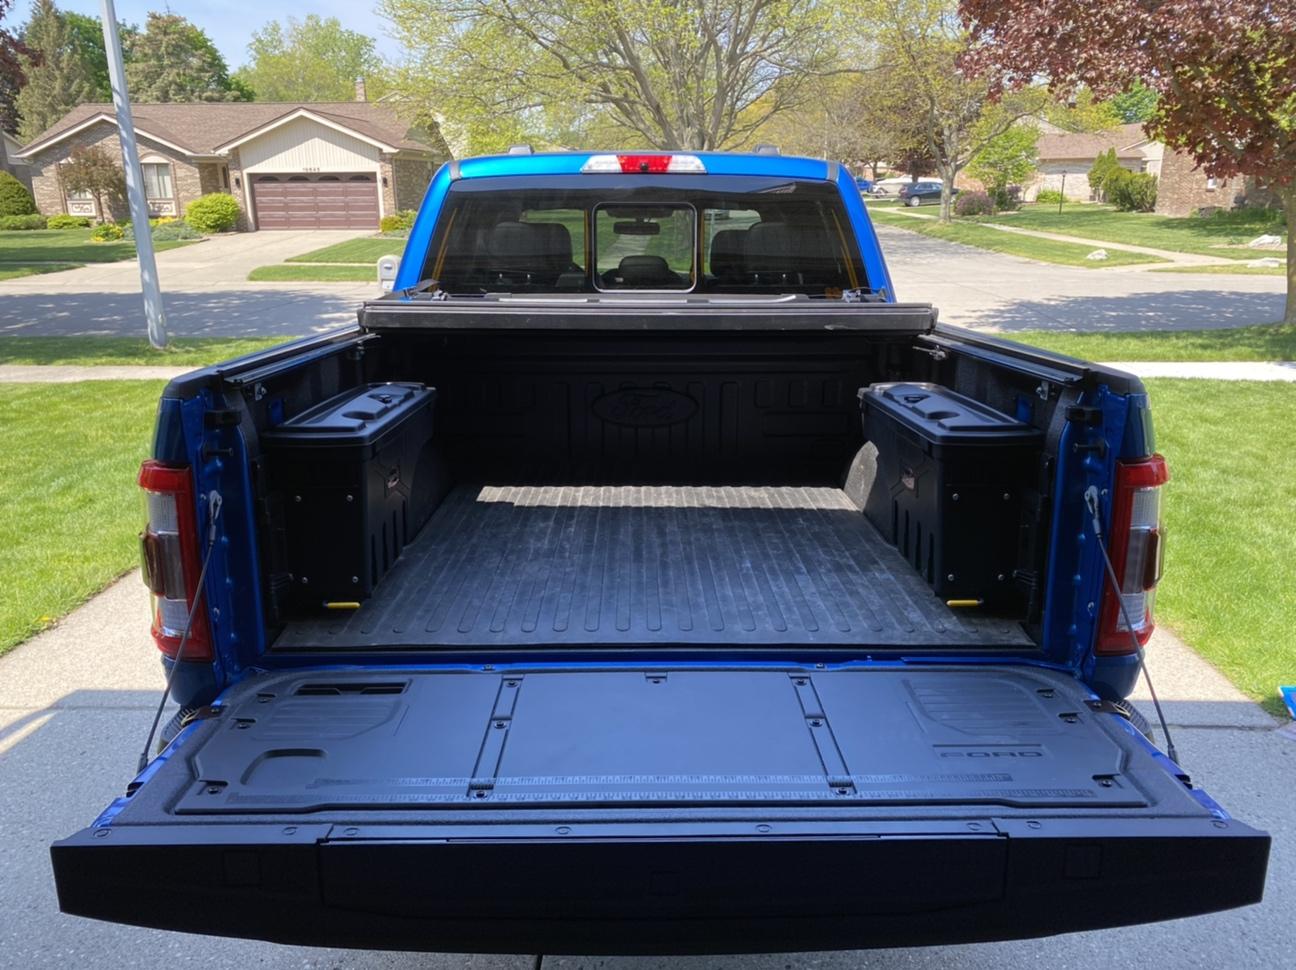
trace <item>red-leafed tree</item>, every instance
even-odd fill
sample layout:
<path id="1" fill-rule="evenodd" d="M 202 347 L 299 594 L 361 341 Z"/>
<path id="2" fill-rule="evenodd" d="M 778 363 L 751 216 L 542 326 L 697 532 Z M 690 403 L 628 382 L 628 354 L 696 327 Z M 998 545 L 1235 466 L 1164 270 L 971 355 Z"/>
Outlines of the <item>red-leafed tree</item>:
<path id="1" fill-rule="evenodd" d="M 1169 146 L 1189 154 L 1206 174 L 1219 178 L 1254 176 L 1283 202 L 1287 235 L 1287 295 L 1285 323 L 1296 326 L 1296 2 L 1267 0 L 960 0 L 961 13 L 971 30 L 973 44 L 964 60 L 965 67 L 989 75 L 1000 90 L 1018 87 L 1045 76 L 1059 94 L 1085 84 L 1102 95 L 1115 94 L 1140 80 L 1159 94 L 1157 109 L 1145 128 Z"/>
<path id="2" fill-rule="evenodd" d="M 19 55 L 26 50 L 9 31 L 0 26 L 0 130 L 11 131 L 16 128 L 17 118 L 14 102 L 16 95 L 24 80 L 24 76 Z M 0 0 L 0 21 L 4 20 L 11 5 L 11 0 Z"/>

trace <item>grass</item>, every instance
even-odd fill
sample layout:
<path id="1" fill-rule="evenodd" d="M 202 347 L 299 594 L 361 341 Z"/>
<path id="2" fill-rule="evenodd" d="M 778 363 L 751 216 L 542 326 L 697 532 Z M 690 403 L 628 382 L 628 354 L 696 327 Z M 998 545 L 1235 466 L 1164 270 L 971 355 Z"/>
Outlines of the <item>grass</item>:
<path id="1" fill-rule="evenodd" d="M 134 241 L 122 241 L 98 243 L 90 241 L 90 228 L 62 230 L 0 231 L 0 270 L 7 263 L 59 262 L 77 264 L 114 262 L 136 258 Z M 154 242 L 155 251 L 164 251 L 188 245 L 195 241 L 173 241 Z"/>
<path id="2" fill-rule="evenodd" d="M 0 545 L 0 654 L 45 628 L 96 593 L 138 562 L 137 535 L 143 515 L 135 484 L 137 466 L 148 453 L 161 382 L 125 381 L 76 384 L 0 384 Z"/>
<path id="3" fill-rule="evenodd" d="M 1022 331 L 995 335 L 1056 352 L 1093 361 L 1259 361 L 1296 360 L 1296 327 L 1272 324 L 1226 329 L 1100 333 L 1085 333 Z"/>
<path id="4" fill-rule="evenodd" d="M 1291 631 L 1291 590 L 1296 587 L 1296 533 L 1290 526 L 1296 515 L 1296 453 L 1282 443 L 1292 414 L 1296 412 L 1296 383 L 1154 379 L 1148 381 L 1160 451 L 1169 458 L 1172 478 L 1163 498 L 1167 533 L 1165 577 L 1157 591 L 1157 616 L 1247 694 L 1278 716 L 1282 713 L 1275 689 L 1296 676 L 1296 644 Z"/>
<path id="5" fill-rule="evenodd" d="M 1016 212 L 981 219 L 1020 228 L 1054 232 L 1106 242 L 1145 246 L 1175 252 L 1191 253 L 1244 260 L 1275 253 L 1245 248 L 1245 244 L 1261 234 L 1283 235 L 1282 214 L 1276 210 L 1244 209 L 1208 217 L 1170 217 L 1147 213 L 1123 213 L 1107 205 L 1067 204 L 1060 215 L 1056 206 L 1029 205 Z"/>
<path id="6" fill-rule="evenodd" d="M 285 338 L 172 338 L 167 349 L 162 351 L 152 349 L 145 338 L 81 336 L 66 337 L 56 336 L 40 337 L 0 336 L 0 364 L 23 365 L 137 365 L 204 366 L 284 343 Z"/>
<path id="7" fill-rule="evenodd" d="M 965 221 L 943 224 L 934 219 L 923 219 L 869 207 L 870 214 L 877 224 L 897 227 L 952 242 L 1044 262 L 1095 269 L 1124 265 L 1166 262 L 1158 257 L 1125 251 L 1109 250 L 1107 261 L 1090 261 L 1085 258 L 1095 248 L 1082 244 L 1060 242 L 1005 232 L 974 222 Z"/>
<path id="8" fill-rule="evenodd" d="M 84 264 L 74 263 L 42 263 L 30 265 L 15 263 L 0 262 L 0 280 L 5 280 L 56 272 L 71 269 L 79 268 Z"/>
<path id="9" fill-rule="evenodd" d="M 376 282 L 377 272 L 375 264 L 322 263 L 317 264 L 295 263 L 286 263 L 258 267 L 248 274 L 249 281 Z"/>
<path id="10" fill-rule="evenodd" d="M 1273 267 L 1253 267 L 1238 263 L 1239 264 L 1224 264 L 1197 266 L 1175 266 L 1154 268 L 1151 272 L 1168 273 L 1194 273 L 1240 275 L 1259 275 L 1286 276 L 1286 270 L 1285 266 Z"/>
<path id="11" fill-rule="evenodd" d="M 371 274 L 378 259 L 388 255 L 399 256 L 403 251 L 407 240 L 389 237 L 367 237 L 342 242 L 306 253 L 288 258 L 287 263 L 318 263 L 367 264 Z"/>

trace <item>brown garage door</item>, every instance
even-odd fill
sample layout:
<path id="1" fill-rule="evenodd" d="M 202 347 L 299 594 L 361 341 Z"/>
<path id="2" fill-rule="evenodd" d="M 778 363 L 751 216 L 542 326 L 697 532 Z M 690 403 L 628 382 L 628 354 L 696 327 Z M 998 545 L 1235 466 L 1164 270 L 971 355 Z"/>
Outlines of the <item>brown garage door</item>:
<path id="1" fill-rule="evenodd" d="M 377 228 L 379 221 L 378 187 L 374 173 L 350 174 L 278 174 L 253 176 L 253 196 L 257 226 L 261 229 L 310 229 Z"/>

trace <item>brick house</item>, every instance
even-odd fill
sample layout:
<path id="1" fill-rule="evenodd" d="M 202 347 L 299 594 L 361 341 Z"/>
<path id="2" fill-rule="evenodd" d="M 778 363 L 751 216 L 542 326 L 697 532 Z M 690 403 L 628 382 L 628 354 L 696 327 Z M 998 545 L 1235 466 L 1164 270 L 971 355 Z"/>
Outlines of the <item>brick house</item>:
<path id="1" fill-rule="evenodd" d="M 1119 125 L 1107 131 L 1075 133 L 1067 132 L 1050 125 L 1045 126 L 1037 146 L 1037 170 L 1034 180 L 1025 188 L 1024 199 L 1032 202 L 1042 189 L 1064 190 L 1067 199 L 1073 201 L 1090 201 L 1094 198 L 1087 177 L 1094 161 L 1100 153 L 1115 149 L 1118 163 L 1132 172 L 1142 172 L 1159 176 L 1163 165 L 1164 145 L 1146 136 L 1140 123 Z"/>
<path id="2" fill-rule="evenodd" d="M 1191 156 L 1177 151 L 1166 151 L 1158 184 L 1156 213 L 1171 216 L 1186 216 L 1202 210 L 1209 211 L 1214 208 L 1230 209 L 1245 202 L 1265 204 L 1269 201 L 1268 196 L 1256 188 L 1250 179 L 1218 179 L 1209 177 L 1197 167 Z"/>
<path id="3" fill-rule="evenodd" d="M 16 153 L 20 150 L 21 146 L 17 139 L 7 132 L 0 131 L 0 170 L 13 175 L 31 191 L 31 183 L 29 166 L 24 159 L 16 157 Z"/>
<path id="4" fill-rule="evenodd" d="M 151 213 L 157 216 L 181 216 L 187 203 L 208 192 L 229 192 L 240 202 L 243 229 L 376 228 L 382 215 L 417 208 L 434 171 L 449 153 L 439 132 L 414 129 L 399 119 L 390 104 L 363 100 L 363 82 L 357 82 L 357 101 L 306 103 L 173 103 L 132 105 L 145 191 Z M 60 178 L 60 167 L 77 146 L 102 145 L 117 160 L 121 155 L 114 111 L 108 103 L 79 105 L 16 154 L 27 165 L 37 206 L 42 213 L 99 216 L 94 200 L 68 191 Z"/>

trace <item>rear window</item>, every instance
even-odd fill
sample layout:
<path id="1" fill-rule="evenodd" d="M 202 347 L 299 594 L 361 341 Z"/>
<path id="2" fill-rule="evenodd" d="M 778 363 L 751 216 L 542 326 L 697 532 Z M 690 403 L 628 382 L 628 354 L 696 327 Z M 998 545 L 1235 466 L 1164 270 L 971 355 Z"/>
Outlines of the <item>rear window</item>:
<path id="1" fill-rule="evenodd" d="M 469 179 L 452 184 L 435 229 L 422 277 L 436 279 L 447 293 L 464 296 L 503 293 L 691 292 L 710 293 L 795 293 L 835 299 L 845 290 L 868 285 L 836 184 L 764 177 L 597 175 Z"/>

